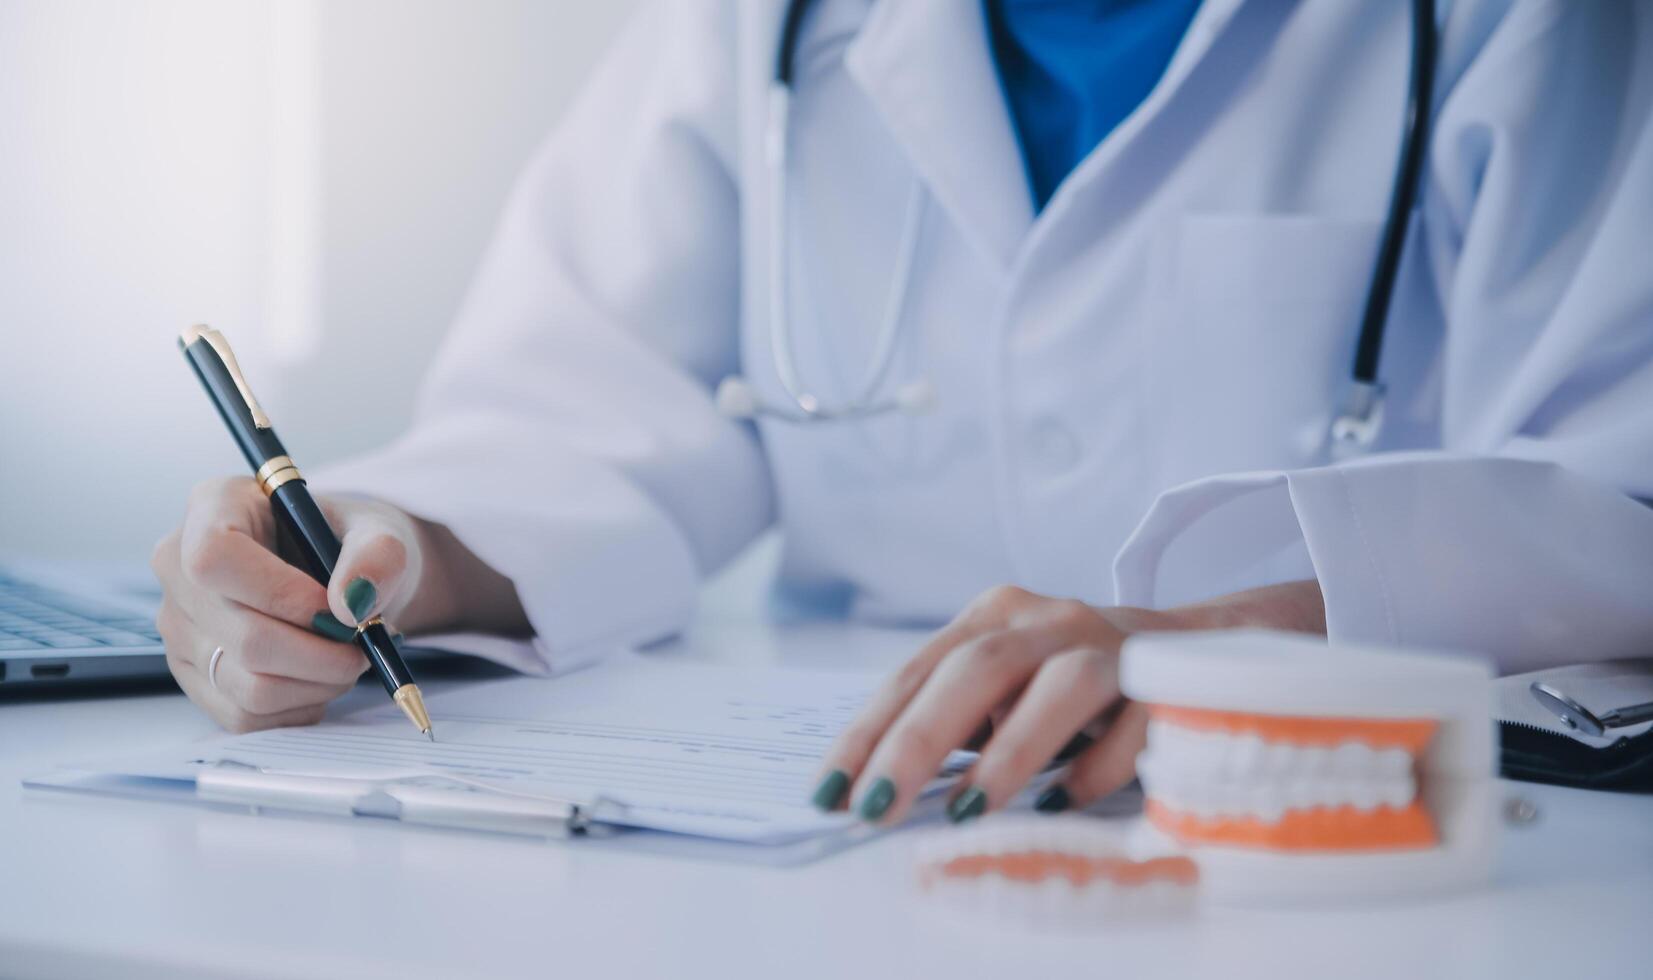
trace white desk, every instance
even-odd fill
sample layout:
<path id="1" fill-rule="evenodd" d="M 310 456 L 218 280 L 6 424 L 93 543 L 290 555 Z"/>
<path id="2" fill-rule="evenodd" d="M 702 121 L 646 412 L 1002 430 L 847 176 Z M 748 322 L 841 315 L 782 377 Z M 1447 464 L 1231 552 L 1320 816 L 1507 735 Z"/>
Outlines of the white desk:
<path id="1" fill-rule="evenodd" d="M 638 977 L 1225 977 L 1625 977 L 1653 975 L 1653 799 L 1511 785 L 1541 808 L 1536 823 L 1507 832 L 1495 888 L 1412 904 L 1277 912 L 1208 909 L 1182 922 L 1070 938 L 963 929 L 930 913 L 908 884 L 907 841 L 898 834 L 801 869 L 747 867 L 659 857 L 567 843 L 543 843 L 404 828 L 381 822 L 261 818 L 175 806 L 22 791 L 17 780 L 59 761 L 180 742 L 211 730 L 181 695 L 0 704 L 0 976 L 479 977 L 483 976 Z M 818 666 L 888 664 L 911 649 L 907 636 L 844 628 L 782 632 L 714 613 L 676 651 L 679 655 Z M 362 687 L 355 699 L 383 697 L 376 687 Z"/>

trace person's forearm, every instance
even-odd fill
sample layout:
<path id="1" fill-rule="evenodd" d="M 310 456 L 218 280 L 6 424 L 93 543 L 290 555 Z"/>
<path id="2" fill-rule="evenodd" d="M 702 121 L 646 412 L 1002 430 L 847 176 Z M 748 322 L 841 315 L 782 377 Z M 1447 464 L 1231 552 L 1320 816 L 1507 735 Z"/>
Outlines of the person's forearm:
<path id="1" fill-rule="evenodd" d="M 1305 580 L 1260 587 L 1166 610 L 1123 608 L 1108 610 L 1109 618 L 1128 631 L 1265 628 L 1324 635 L 1326 631 L 1324 600 L 1317 580 Z"/>
<path id="2" fill-rule="evenodd" d="M 447 527 L 414 517 L 414 523 L 425 565 L 415 593 L 397 626 L 408 633 L 474 632 L 517 637 L 528 637 L 534 633 L 512 581 L 475 556 Z"/>

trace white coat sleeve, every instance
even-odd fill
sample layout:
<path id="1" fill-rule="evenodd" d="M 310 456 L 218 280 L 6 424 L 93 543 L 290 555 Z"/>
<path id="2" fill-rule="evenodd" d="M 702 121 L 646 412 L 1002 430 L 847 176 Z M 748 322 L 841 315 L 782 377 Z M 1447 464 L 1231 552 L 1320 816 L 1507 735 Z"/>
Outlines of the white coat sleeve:
<path id="1" fill-rule="evenodd" d="M 767 466 L 752 431 L 717 414 L 710 390 L 737 363 L 739 283 L 733 4 L 668 0 L 649 4 L 627 25 L 563 120 L 519 179 L 464 305 L 425 379 L 410 431 L 383 450 L 324 471 L 315 482 L 321 491 L 369 494 L 450 529 L 477 556 L 513 581 L 535 631 L 534 651 L 560 667 L 594 652 L 666 637 L 686 624 L 702 577 L 726 561 L 771 522 L 773 504 Z M 480 642 L 468 650 L 526 667 L 494 643 Z"/>
<path id="2" fill-rule="evenodd" d="M 1448 324 L 1441 355 L 1441 451 L 1375 456 L 1359 463 L 1299 471 L 1221 476 L 1171 490 L 1155 503 L 1115 562 L 1116 596 L 1123 604 L 1168 605 L 1200 598 L 1200 581 L 1234 587 L 1264 584 L 1282 557 L 1302 552 L 1323 590 L 1331 638 L 1480 651 L 1509 673 L 1586 660 L 1653 655 L 1653 510 L 1632 498 L 1653 498 L 1653 159 L 1653 19 L 1642 4 L 1572 4 L 1555 0 L 1489 13 L 1495 4 L 1458 3 L 1460 34 L 1486 31 L 1479 55 L 1456 66 L 1449 46 L 1445 71 L 1462 73 L 1443 103 L 1433 145 L 1425 216 L 1430 266 Z"/>

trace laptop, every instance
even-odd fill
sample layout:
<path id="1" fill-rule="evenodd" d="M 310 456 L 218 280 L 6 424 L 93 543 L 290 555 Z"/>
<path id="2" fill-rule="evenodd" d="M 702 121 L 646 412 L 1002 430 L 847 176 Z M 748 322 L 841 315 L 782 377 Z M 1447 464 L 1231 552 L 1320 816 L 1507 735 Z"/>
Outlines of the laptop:
<path id="1" fill-rule="evenodd" d="M 163 642 L 154 627 L 154 603 L 112 591 L 93 590 L 77 580 L 53 578 L 43 573 L 0 564 L 0 691 L 167 676 Z"/>

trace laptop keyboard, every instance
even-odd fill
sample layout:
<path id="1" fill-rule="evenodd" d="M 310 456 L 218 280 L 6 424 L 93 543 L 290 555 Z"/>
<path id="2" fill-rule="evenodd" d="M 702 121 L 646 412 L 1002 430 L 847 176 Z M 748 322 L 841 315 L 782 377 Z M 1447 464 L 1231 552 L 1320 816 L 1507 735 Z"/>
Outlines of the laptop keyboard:
<path id="1" fill-rule="evenodd" d="M 162 642 L 151 621 L 130 612 L 47 587 L 12 578 L 0 571 L 0 654 L 61 649 L 95 650 L 101 648 L 159 646 Z"/>

